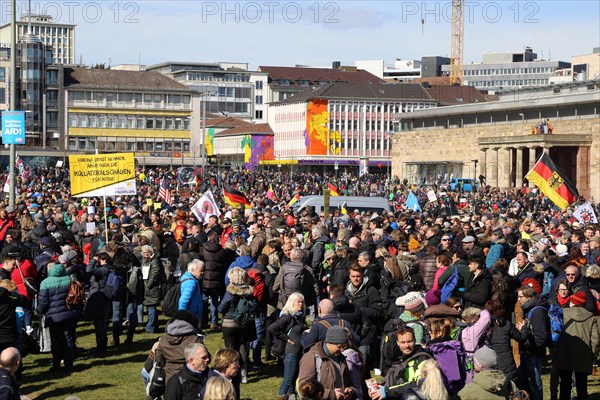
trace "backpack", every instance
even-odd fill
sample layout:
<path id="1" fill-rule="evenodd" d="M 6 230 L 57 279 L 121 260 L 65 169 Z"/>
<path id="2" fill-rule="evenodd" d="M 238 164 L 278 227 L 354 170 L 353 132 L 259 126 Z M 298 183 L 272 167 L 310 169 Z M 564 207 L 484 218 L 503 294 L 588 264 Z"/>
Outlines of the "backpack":
<path id="1" fill-rule="evenodd" d="M 253 324 L 258 312 L 258 305 L 256 299 L 250 295 L 244 295 L 246 296 L 241 296 L 234 311 L 232 315 L 232 319 L 240 326 L 245 326 L 251 323 Z"/>
<path id="2" fill-rule="evenodd" d="M 164 362 L 159 361 L 155 360 L 151 369 L 149 375 L 148 383 L 146 387 L 146 394 L 153 399 L 161 398 L 164 395 L 166 387 L 166 372 Z"/>
<path id="3" fill-rule="evenodd" d="M 291 294 L 295 292 L 302 292 L 302 288 L 304 287 L 304 275 L 305 269 L 303 265 L 299 266 L 295 265 L 288 265 L 283 272 L 281 283 L 281 288 L 280 292 L 283 297 L 283 304 Z"/>
<path id="4" fill-rule="evenodd" d="M 542 309 L 546 311 L 550 321 L 550 329 L 548 335 L 546 339 L 546 345 L 552 348 L 557 346 L 563 333 L 565 328 L 564 324 L 563 311 L 559 304 L 555 303 L 551 303 L 548 308 L 540 306 L 536 306 L 531 309 L 526 317 L 530 321 L 534 310 L 538 308 Z"/>
<path id="5" fill-rule="evenodd" d="M 466 370 L 465 365 L 466 355 L 462 344 L 457 340 L 431 344 L 427 347 L 432 353 L 435 359 L 439 365 L 443 375 L 445 385 L 450 395 L 454 396 L 464 387 L 466 378 Z"/>
<path id="6" fill-rule="evenodd" d="M 399 359 L 401 355 L 401 352 L 397 344 L 396 337 L 396 331 L 407 324 L 402 319 L 398 318 L 395 318 L 388 321 L 383 328 L 382 338 L 380 348 L 380 369 L 383 376 L 385 376 L 387 372 L 392 366 L 395 360 Z"/>
<path id="7" fill-rule="evenodd" d="M 268 293 L 265 293 L 265 279 L 262 273 L 256 269 L 252 268 L 247 271 L 249 276 L 253 279 L 254 283 L 254 290 L 253 295 L 259 303 L 263 303 L 263 294 L 265 294 L 265 299 L 267 299 Z"/>
<path id="8" fill-rule="evenodd" d="M 66 303 L 68 308 L 75 307 L 83 303 L 85 296 L 85 290 L 83 284 L 71 277 L 71 281 L 69 285 L 69 289 L 68 294 L 66 298 Z"/>
<path id="9" fill-rule="evenodd" d="M 409 362 L 421 356 L 425 355 L 429 358 L 431 358 L 431 355 L 425 352 L 421 351 L 414 354 L 401 362 L 395 362 L 392 366 L 387 372 L 385 376 L 381 382 L 381 386 L 385 386 L 388 387 L 392 385 L 396 385 L 400 382 L 404 382 L 404 372 L 408 366 Z"/>
<path id="10" fill-rule="evenodd" d="M 444 284 L 441 290 L 441 304 L 445 303 L 453 294 L 457 288 L 460 280 L 460 277 L 458 271 L 458 265 L 454 265 L 454 271 Z"/>
<path id="11" fill-rule="evenodd" d="M 349 328 L 347 328 L 344 324 L 344 320 L 340 318 L 338 318 L 338 326 L 342 327 L 346 333 L 348 337 L 348 342 L 349 348 L 358 348 L 358 347 L 355 342 L 354 337 L 352 333 Z M 320 320 L 316 321 L 322 325 L 327 329 L 332 326 L 328 321 L 324 320 Z"/>
<path id="12" fill-rule="evenodd" d="M 108 300 L 118 300 L 123 290 L 124 285 L 122 277 L 114 270 L 110 270 L 105 285 L 101 290 Z"/>
<path id="13" fill-rule="evenodd" d="M 137 295 L 138 287 L 141 281 L 142 283 L 143 277 L 142 272 L 140 267 L 133 265 L 131 271 L 128 281 L 127 286 L 129 293 L 133 295 Z"/>
<path id="14" fill-rule="evenodd" d="M 182 283 L 193 278 L 184 279 L 176 285 L 174 285 L 168 290 L 163 299 L 161 303 L 161 307 L 164 315 L 170 317 L 175 315 L 179 309 L 179 300 L 181 296 L 180 290 Z M 196 287 L 194 291 L 195 294 Z"/>

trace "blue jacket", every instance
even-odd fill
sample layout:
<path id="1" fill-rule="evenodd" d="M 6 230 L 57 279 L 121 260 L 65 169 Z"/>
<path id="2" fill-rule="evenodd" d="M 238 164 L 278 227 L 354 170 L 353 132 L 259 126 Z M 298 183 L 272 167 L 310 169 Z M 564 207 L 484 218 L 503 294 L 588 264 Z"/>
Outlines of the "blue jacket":
<path id="1" fill-rule="evenodd" d="M 77 318 L 79 312 L 78 307 L 69 308 L 66 303 L 66 299 L 68 295 L 71 280 L 62 264 L 55 264 L 48 272 L 48 277 L 41 282 L 40 289 L 38 295 L 38 301 L 37 310 L 39 314 L 45 314 L 47 323 L 56 324 Z"/>
<path id="2" fill-rule="evenodd" d="M 488 254 L 486 258 L 486 266 L 489 270 L 494 266 L 495 262 L 503 256 L 504 250 L 504 244 L 505 242 L 502 238 L 493 244 L 490 248 Z"/>
<path id="3" fill-rule="evenodd" d="M 185 272 L 180 279 L 180 296 L 178 306 L 178 310 L 186 310 L 190 312 L 200 319 L 202 315 L 202 309 L 203 305 L 202 300 L 201 287 L 197 279 L 189 272 Z"/>
<path id="4" fill-rule="evenodd" d="M 225 286 L 229 285 L 229 282 L 228 273 L 232 268 L 237 267 L 246 270 L 246 271 L 254 267 L 256 263 L 252 257 L 248 255 L 244 256 L 240 256 L 233 262 L 231 264 L 227 270 L 227 272 L 225 276 Z"/>

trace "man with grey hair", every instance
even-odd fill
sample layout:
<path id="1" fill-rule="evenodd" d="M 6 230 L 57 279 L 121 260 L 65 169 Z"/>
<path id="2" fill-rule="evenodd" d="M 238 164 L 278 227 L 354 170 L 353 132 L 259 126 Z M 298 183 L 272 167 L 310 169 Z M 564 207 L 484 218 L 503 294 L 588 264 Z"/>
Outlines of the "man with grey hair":
<path id="1" fill-rule="evenodd" d="M 210 377 L 217 375 L 209 366 L 212 357 L 203 343 L 193 343 L 184 348 L 184 353 L 186 364 L 169 379 L 166 386 L 164 399 L 176 400 L 189 399 L 198 399 L 203 398 L 207 382 Z"/>
<path id="2" fill-rule="evenodd" d="M 195 258 L 188 264 L 186 272 L 181 276 L 180 283 L 180 296 L 178 306 L 178 310 L 186 310 L 192 313 L 200 320 L 202 316 L 202 312 L 203 304 L 200 280 L 204 272 L 204 262 Z"/>
<path id="3" fill-rule="evenodd" d="M 315 279 L 317 283 L 318 288 L 317 301 L 325 297 L 326 297 L 323 286 L 324 284 L 322 278 L 321 267 L 323 263 L 326 249 L 324 247 L 330 243 L 329 237 L 327 235 L 327 230 L 325 226 L 321 224 L 311 227 L 311 241 L 312 245 L 310 248 L 307 264 L 312 270 Z"/>
<path id="4" fill-rule="evenodd" d="M 369 278 L 369 285 L 375 287 L 378 291 L 381 287 L 380 278 L 381 268 L 374 258 L 371 253 L 367 251 L 362 251 L 364 252 L 359 253 L 357 262 L 364 271 L 363 274 Z"/>
<path id="5" fill-rule="evenodd" d="M 0 399 L 15 400 L 20 399 L 19 387 L 21 387 L 15 378 L 15 374 L 21 364 L 21 356 L 19 350 L 14 347 L 8 347 L 1 352 L 0 357 Z"/>
<path id="6" fill-rule="evenodd" d="M 290 295 L 295 292 L 303 293 L 305 300 L 305 306 L 309 307 L 315 304 L 317 293 L 317 285 L 311 268 L 304 263 L 305 255 L 303 250 L 297 247 L 292 249 L 291 254 L 291 260 L 282 266 L 275 280 L 273 289 L 275 293 L 278 293 L 278 308 L 282 309 Z"/>

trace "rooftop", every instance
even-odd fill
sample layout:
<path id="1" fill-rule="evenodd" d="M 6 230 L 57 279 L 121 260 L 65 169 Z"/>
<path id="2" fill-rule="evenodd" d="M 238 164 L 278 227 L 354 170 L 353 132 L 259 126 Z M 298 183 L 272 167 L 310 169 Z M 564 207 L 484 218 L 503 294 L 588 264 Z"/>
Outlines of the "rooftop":
<path id="1" fill-rule="evenodd" d="M 242 134 L 273 134 L 273 131 L 268 123 L 263 123 L 261 124 L 253 124 L 243 125 L 228 129 L 218 133 L 217 136 L 230 136 Z"/>
<path id="2" fill-rule="evenodd" d="M 192 90 L 170 78 L 157 72 L 96 69 L 75 68 L 73 69 L 65 69 L 65 86 L 72 88 L 90 88 L 105 89 L 109 88 L 114 89 L 131 90 L 135 89 L 142 90 L 171 90 L 192 92 Z"/>
<path id="3" fill-rule="evenodd" d="M 314 83 L 321 81 L 333 82 L 336 81 L 340 82 L 363 83 L 379 83 L 384 81 L 367 71 L 359 69 L 355 71 L 350 71 L 328 68 L 291 67 L 267 66 L 259 66 L 258 71 L 269 73 L 269 82 L 278 81 L 282 79 L 288 79 L 293 83 L 300 80 L 308 81 Z"/>

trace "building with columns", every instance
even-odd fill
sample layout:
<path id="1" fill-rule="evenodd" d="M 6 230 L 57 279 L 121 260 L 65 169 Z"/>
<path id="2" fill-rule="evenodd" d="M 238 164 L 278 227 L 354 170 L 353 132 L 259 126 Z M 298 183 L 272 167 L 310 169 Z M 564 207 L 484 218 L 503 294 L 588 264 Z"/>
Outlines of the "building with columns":
<path id="1" fill-rule="evenodd" d="M 502 94 L 499 101 L 433 108 L 398 115 L 398 132 L 393 136 L 392 153 L 392 174 L 408 179 L 412 183 L 438 183 L 448 177 L 476 178 L 483 174 L 491 186 L 504 188 L 521 187 L 525 176 L 543 151 L 549 152 L 550 156 L 575 183 L 580 193 L 586 197 L 600 198 L 600 80 L 552 86 L 509 91 Z M 544 134 L 543 123 L 549 124 L 548 134 Z"/>

